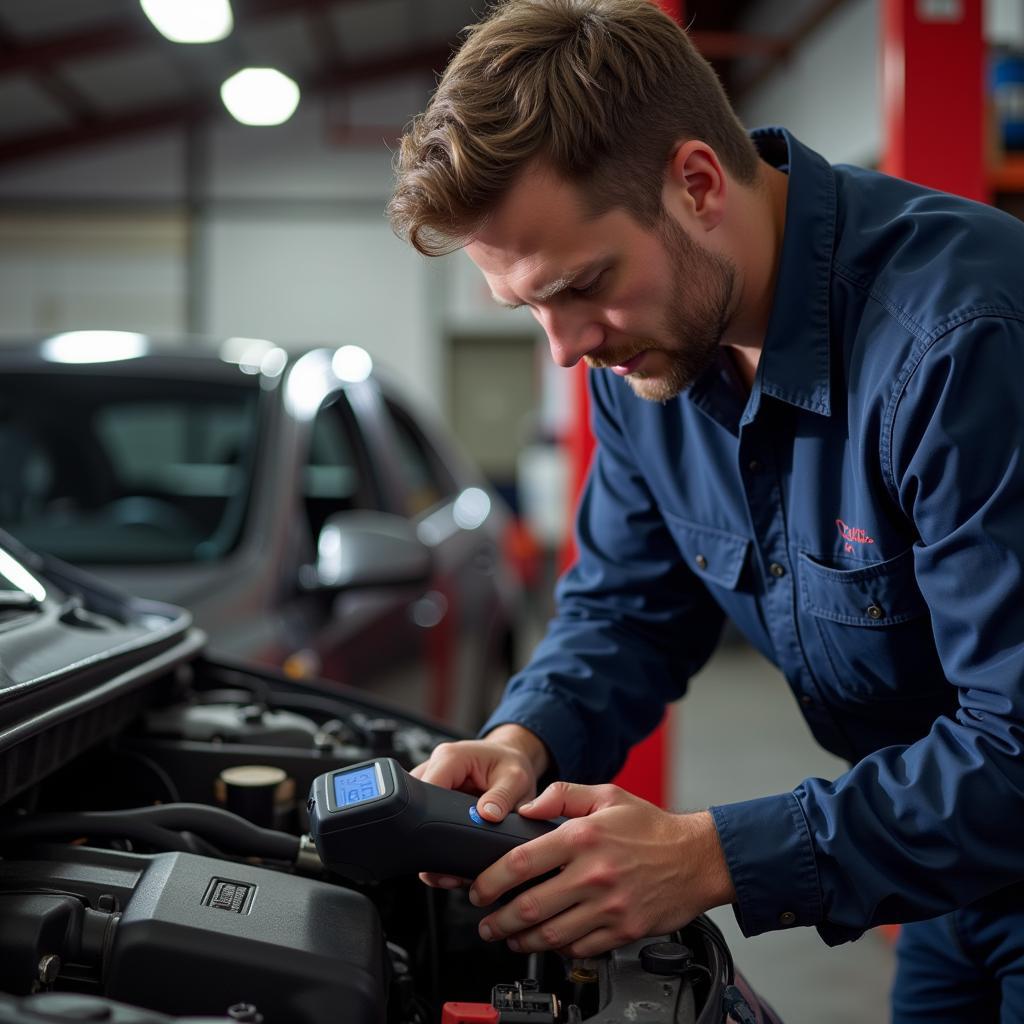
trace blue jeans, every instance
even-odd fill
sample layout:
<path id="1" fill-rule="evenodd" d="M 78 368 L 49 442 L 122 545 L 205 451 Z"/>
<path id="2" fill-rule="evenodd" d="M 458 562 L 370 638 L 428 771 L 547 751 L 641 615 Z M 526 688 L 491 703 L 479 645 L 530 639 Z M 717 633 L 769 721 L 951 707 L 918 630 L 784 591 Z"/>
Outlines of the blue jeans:
<path id="1" fill-rule="evenodd" d="M 967 907 L 932 920 L 902 925 L 897 947 L 898 964 L 892 996 L 893 1024 L 1024 1024 L 1024 886 L 1014 886 Z"/>

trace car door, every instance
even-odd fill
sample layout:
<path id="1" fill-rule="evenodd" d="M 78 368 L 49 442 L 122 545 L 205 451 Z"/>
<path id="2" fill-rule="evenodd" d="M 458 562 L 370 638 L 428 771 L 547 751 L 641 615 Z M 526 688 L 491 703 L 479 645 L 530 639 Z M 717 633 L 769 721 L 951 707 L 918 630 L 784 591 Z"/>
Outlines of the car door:
<path id="1" fill-rule="evenodd" d="M 436 718 L 471 730 L 479 725 L 494 695 L 495 679 L 488 678 L 492 662 L 498 660 L 503 624 L 497 581 L 501 555 L 495 521 L 500 515 L 487 491 L 456 479 L 459 467 L 449 466 L 409 410 L 391 395 L 382 396 L 382 410 L 394 448 L 394 458 L 400 477 L 406 514 L 417 523 L 419 536 L 433 548 L 435 569 L 430 590 L 413 606 L 413 620 L 423 633 L 430 674 L 428 709 Z"/>
<path id="2" fill-rule="evenodd" d="M 295 677 L 316 675 L 364 688 L 419 712 L 429 711 L 428 698 L 430 675 L 422 629 L 415 623 L 417 603 L 423 596 L 422 586 L 387 586 L 338 591 L 314 590 L 300 591 L 285 614 L 293 651 L 284 662 L 285 672 Z M 387 484 L 381 480 L 380 460 L 373 437 L 362 427 L 352 405 L 359 389 L 337 389 L 325 400 L 309 425 L 304 461 L 300 471 L 299 520 L 295 527 L 308 534 L 310 558 L 314 557 L 319 533 L 329 516 L 354 510 L 388 512 Z"/>

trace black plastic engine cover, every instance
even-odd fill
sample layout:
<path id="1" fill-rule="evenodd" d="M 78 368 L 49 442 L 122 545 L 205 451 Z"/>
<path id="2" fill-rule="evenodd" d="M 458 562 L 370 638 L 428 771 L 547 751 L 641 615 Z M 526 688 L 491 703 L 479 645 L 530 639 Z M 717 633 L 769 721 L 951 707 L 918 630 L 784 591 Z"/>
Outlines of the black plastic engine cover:
<path id="1" fill-rule="evenodd" d="M 111 998 L 173 1014 L 221 1015 L 240 1002 L 254 1005 L 267 1022 L 381 1024 L 386 1014 L 385 946 L 378 914 L 370 901 L 355 891 L 290 875 L 183 853 L 150 856 L 122 915 L 107 964 L 104 991 Z"/>

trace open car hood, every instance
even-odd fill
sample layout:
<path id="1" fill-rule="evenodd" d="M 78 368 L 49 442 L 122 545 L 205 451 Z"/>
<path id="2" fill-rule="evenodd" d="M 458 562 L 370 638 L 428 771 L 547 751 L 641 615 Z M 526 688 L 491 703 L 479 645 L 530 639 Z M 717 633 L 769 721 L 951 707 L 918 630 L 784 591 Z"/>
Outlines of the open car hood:
<path id="1" fill-rule="evenodd" d="M 62 562 L 33 553 L 7 534 L 0 532 L 0 803 L 28 787 L 93 744 L 120 729 L 141 707 L 140 693 L 155 676 L 164 675 L 199 651 L 206 638 L 192 627 L 190 613 L 174 606 L 129 597 Z"/>

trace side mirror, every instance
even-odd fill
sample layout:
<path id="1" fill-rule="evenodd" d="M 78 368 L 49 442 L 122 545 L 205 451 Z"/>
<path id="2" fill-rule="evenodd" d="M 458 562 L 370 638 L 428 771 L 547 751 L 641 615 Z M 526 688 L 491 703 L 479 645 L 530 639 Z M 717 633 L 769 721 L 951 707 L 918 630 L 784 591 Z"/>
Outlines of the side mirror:
<path id="1" fill-rule="evenodd" d="M 341 590 L 354 588 L 415 586 L 426 583 L 432 575 L 433 561 L 431 550 L 417 537 L 415 527 L 402 517 L 378 512 L 347 511 L 333 514 L 326 520 L 319 534 L 316 567 L 307 567 L 302 580 L 305 589 Z"/>

